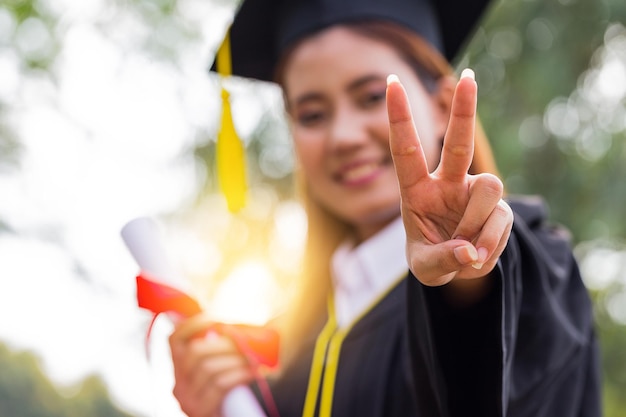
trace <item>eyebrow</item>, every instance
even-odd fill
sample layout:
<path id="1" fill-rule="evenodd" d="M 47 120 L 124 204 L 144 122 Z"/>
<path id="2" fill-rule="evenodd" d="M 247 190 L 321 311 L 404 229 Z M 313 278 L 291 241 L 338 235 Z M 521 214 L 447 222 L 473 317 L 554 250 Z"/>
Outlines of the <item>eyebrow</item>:
<path id="1" fill-rule="evenodd" d="M 347 86 L 347 90 L 351 92 L 360 88 L 364 85 L 369 83 L 373 81 L 385 81 L 385 77 L 378 74 L 368 74 L 357 79 L 353 81 Z M 311 92 L 303 95 L 297 98 L 293 104 L 294 105 L 300 105 L 303 103 L 310 101 L 323 100 L 323 94 L 316 92 Z"/>
<path id="2" fill-rule="evenodd" d="M 348 85 L 348 91 L 352 91 L 357 89 L 373 81 L 386 81 L 386 77 L 384 77 L 378 74 L 370 74 L 359 78 Z"/>

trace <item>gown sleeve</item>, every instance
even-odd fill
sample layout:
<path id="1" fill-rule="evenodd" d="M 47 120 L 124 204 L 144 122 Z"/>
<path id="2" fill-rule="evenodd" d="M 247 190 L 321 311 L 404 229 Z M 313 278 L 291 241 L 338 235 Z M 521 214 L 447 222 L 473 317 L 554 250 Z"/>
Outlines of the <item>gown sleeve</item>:
<path id="1" fill-rule="evenodd" d="M 539 199 L 509 200 L 515 214 L 512 233 L 506 248 L 492 274 L 493 284 L 488 295 L 470 308 L 453 308 L 444 301 L 441 287 L 425 287 L 409 273 L 407 313 L 409 346 L 411 354 L 413 381 L 417 406 L 423 415 L 447 417 L 467 416 L 522 417 L 601 417 L 598 348 L 593 325 L 592 305 L 571 250 L 567 233 L 546 224 L 546 209 Z"/>

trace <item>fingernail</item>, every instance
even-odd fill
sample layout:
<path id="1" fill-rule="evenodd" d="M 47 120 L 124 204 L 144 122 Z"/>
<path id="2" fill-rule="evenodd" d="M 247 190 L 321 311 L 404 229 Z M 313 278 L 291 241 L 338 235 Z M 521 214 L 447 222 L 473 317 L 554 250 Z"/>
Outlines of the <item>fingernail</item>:
<path id="1" fill-rule="evenodd" d="M 477 261 L 481 263 L 484 263 L 487 259 L 488 255 L 488 251 L 486 248 L 482 247 L 481 247 L 477 249 L 477 253 L 478 257 Z"/>
<path id="2" fill-rule="evenodd" d="M 455 257 L 460 264 L 465 265 L 478 261 L 478 255 L 476 249 L 471 245 L 466 245 L 464 246 L 460 246 L 454 249 L 454 253 Z"/>
<path id="3" fill-rule="evenodd" d="M 387 78 L 387 85 L 389 85 L 394 82 L 398 82 L 399 84 L 399 79 L 397 75 L 395 74 L 389 74 Z"/>
<path id="4" fill-rule="evenodd" d="M 477 262 L 473 263 L 472 267 L 476 269 L 480 269 L 483 267 L 484 263 L 487 259 L 488 255 L 488 251 L 486 248 L 482 247 L 477 249 Z"/>
<path id="5" fill-rule="evenodd" d="M 470 78 L 473 80 L 475 80 L 475 74 L 473 70 L 469 68 L 467 68 L 463 70 L 461 74 L 461 78 Z"/>

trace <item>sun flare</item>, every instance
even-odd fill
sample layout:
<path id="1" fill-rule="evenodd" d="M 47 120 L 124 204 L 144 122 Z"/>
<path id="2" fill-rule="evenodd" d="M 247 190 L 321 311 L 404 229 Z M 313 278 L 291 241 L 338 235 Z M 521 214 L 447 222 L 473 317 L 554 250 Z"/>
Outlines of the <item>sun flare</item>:
<path id="1" fill-rule="evenodd" d="M 269 267 L 260 261 L 245 261 L 234 268 L 230 274 L 222 281 L 216 290 L 215 295 L 209 307 L 210 313 L 215 320 L 228 323 L 242 323 L 254 325 L 262 325 L 267 323 L 277 312 L 281 305 L 282 291 L 270 271 Z"/>

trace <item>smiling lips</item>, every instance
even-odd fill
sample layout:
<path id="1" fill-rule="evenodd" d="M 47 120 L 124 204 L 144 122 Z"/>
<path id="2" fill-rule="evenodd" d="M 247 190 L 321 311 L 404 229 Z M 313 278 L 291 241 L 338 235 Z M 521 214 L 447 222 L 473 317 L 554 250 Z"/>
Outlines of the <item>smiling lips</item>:
<path id="1" fill-rule="evenodd" d="M 364 163 L 352 164 L 343 168 L 336 176 L 336 179 L 345 186 L 361 186 L 369 183 L 379 176 L 386 164 L 379 162 L 368 162 Z"/>

